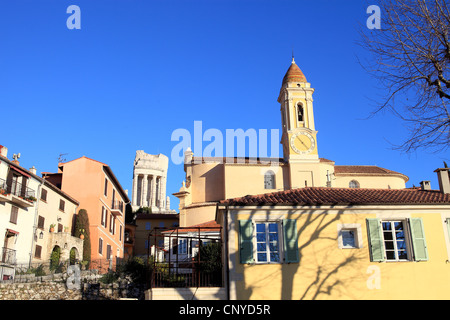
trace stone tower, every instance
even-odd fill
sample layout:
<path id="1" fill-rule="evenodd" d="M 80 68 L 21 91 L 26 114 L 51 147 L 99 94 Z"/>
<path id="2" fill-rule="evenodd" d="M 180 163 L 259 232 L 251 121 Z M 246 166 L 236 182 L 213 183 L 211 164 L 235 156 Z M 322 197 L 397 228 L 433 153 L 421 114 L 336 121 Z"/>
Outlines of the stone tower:
<path id="1" fill-rule="evenodd" d="M 142 207 L 150 207 L 153 213 L 175 213 L 175 211 L 170 209 L 170 202 L 166 196 L 166 185 L 169 158 L 162 154 L 154 155 L 148 154 L 141 150 L 137 150 L 134 162 L 133 176 L 132 207 L 134 211 Z"/>

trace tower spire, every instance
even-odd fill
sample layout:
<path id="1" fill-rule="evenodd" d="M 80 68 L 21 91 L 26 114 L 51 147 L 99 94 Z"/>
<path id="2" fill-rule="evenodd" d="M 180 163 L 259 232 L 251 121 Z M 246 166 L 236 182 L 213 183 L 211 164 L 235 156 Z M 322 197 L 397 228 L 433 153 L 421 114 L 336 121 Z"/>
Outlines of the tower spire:
<path id="1" fill-rule="evenodd" d="M 292 47 L 292 64 L 296 63 L 295 62 L 294 57 L 294 50 Z"/>

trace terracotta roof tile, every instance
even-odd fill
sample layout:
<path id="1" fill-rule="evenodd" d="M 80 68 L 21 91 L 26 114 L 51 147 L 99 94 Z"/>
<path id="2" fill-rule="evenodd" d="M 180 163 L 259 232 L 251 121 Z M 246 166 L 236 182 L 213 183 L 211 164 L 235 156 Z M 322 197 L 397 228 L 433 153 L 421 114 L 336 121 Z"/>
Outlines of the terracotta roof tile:
<path id="1" fill-rule="evenodd" d="M 414 189 L 364 189 L 342 188 L 310 187 L 303 188 L 258 195 L 254 195 L 220 201 L 219 203 L 237 206 L 256 205 L 349 205 L 380 205 L 423 204 L 450 204 L 450 194 L 444 194 L 436 190 L 425 191 Z"/>
<path id="2" fill-rule="evenodd" d="M 307 82 L 305 75 L 303 73 L 300 68 L 296 65 L 294 61 L 293 61 L 291 65 L 287 71 L 283 79 L 283 84 L 286 82 Z"/>

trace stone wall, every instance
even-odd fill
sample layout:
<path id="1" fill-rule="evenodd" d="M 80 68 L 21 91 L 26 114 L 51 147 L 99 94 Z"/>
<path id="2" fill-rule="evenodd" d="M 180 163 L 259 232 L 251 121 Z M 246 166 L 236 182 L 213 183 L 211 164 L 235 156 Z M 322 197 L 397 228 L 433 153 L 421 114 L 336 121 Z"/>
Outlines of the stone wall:
<path id="1" fill-rule="evenodd" d="M 65 282 L 52 280 L 53 281 L 28 282 L 0 283 L 0 300 L 108 300 L 133 299 L 144 299 L 144 287 L 132 283 L 126 280 L 121 280 L 111 284 L 87 282 L 82 283 L 80 289 L 68 289 Z"/>

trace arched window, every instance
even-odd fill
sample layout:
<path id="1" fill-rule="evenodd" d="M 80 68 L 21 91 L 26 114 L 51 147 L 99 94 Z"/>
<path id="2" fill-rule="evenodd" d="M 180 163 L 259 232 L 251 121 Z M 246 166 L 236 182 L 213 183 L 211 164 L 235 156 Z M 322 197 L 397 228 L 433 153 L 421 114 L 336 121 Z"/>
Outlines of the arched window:
<path id="1" fill-rule="evenodd" d="M 359 182 L 355 180 L 351 180 L 349 183 L 349 188 L 360 188 L 360 186 Z"/>
<path id="2" fill-rule="evenodd" d="M 264 176 L 264 188 L 267 189 L 275 189 L 275 173 L 272 171 L 267 171 Z"/>
<path id="3" fill-rule="evenodd" d="M 298 121 L 300 122 L 304 121 L 304 112 L 302 104 L 299 103 L 297 106 L 297 113 Z"/>

